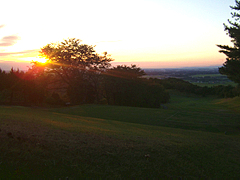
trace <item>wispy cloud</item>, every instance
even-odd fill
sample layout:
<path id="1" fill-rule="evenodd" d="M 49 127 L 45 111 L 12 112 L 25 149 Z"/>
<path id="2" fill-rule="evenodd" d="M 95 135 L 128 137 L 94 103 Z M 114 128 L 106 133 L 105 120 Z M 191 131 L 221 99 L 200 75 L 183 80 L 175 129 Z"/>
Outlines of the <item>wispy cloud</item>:
<path id="1" fill-rule="evenodd" d="M 4 25 L 0 25 L 0 29 L 4 27 L 6 25 L 2 24 Z"/>
<path id="2" fill-rule="evenodd" d="M 17 52 L 10 52 L 0 53 L 0 57 L 3 56 L 18 55 L 26 54 L 30 53 L 34 53 L 40 51 L 38 49 L 34 49 L 32 50 L 28 50 Z"/>
<path id="3" fill-rule="evenodd" d="M 21 38 L 19 36 L 15 35 L 10 35 L 12 36 L 7 36 L 3 37 L 0 41 L 0 47 L 12 46 L 13 45 L 17 43 L 17 39 L 18 40 Z"/>

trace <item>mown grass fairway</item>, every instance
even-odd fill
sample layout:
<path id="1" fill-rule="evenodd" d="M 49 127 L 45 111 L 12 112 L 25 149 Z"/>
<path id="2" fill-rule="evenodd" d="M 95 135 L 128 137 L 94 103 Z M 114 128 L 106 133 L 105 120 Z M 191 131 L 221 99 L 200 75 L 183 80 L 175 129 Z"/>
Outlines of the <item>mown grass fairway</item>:
<path id="1" fill-rule="evenodd" d="M 0 106 L 0 136 L 1 140 L 0 149 L 0 179 L 30 179 L 34 178 L 55 179 L 63 178 L 76 179 L 80 178 L 125 179 L 181 178 L 196 179 L 202 178 L 211 179 L 227 179 L 240 178 L 240 126 L 239 99 L 218 100 L 213 98 L 203 98 L 195 96 L 185 96 L 174 94 L 170 103 L 165 105 L 165 109 L 155 109 L 94 105 L 89 105 L 61 108 L 50 109 Z"/>
<path id="2" fill-rule="evenodd" d="M 227 76 L 217 73 L 219 74 L 200 74 L 194 75 L 191 77 L 214 77 L 225 76 L 225 77 Z"/>
<path id="3" fill-rule="evenodd" d="M 221 83 L 223 82 L 215 83 L 210 83 L 206 82 L 202 83 L 192 82 L 192 84 L 197 85 L 201 87 L 207 86 L 208 87 L 218 86 L 221 85 L 228 86 L 229 85 L 234 87 L 238 85 L 237 84 L 233 82 L 229 81 L 227 82 Z"/>

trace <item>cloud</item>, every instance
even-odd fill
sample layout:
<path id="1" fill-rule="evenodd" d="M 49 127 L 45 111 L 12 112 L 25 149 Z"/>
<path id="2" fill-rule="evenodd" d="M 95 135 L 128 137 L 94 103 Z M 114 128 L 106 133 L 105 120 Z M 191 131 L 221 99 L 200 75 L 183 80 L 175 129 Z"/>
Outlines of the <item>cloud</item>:
<path id="1" fill-rule="evenodd" d="M 17 52 L 12 52 L 0 53 L 0 57 L 2 56 L 5 57 L 3 56 L 17 55 L 26 54 L 40 51 L 38 49 L 34 49 L 32 50 L 28 50 Z"/>
<path id="2" fill-rule="evenodd" d="M 0 47 L 12 46 L 13 45 L 17 43 L 17 39 L 18 40 L 21 38 L 19 36 L 13 35 L 11 36 L 7 36 L 3 37 L 0 41 Z M 2 26 L 1 24 L 0 28 Z"/>
<path id="3" fill-rule="evenodd" d="M 1 53 L 0 51 L 0 69 L 5 70 L 9 70 L 13 67 L 14 69 L 27 70 L 30 65 L 31 61 L 28 61 L 28 59 L 32 57 L 36 57 L 38 55 L 39 51 L 39 49 L 31 49 L 33 50 L 28 50 L 16 52 L 7 52 Z"/>
<path id="4" fill-rule="evenodd" d="M 4 27 L 6 25 L 0 25 L 0 29 Z"/>

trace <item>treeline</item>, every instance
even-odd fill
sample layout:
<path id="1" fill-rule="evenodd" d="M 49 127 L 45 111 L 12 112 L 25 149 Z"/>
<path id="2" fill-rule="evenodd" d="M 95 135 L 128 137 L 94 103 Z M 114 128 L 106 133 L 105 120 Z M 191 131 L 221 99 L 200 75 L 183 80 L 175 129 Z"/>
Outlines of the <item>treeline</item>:
<path id="1" fill-rule="evenodd" d="M 69 85 L 58 76 L 50 71 L 46 71 L 45 67 L 44 67 L 36 63 L 26 72 L 12 69 L 8 72 L 0 70 L 0 104 L 17 105 L 63 105 L 90 104 L 90 103 L 142 107 L 159 108 L 162 103 L 168 102 L 170 97 L 163 86 L 151 80 L 146 79 L 141 77 L 145 74 L 144 71 L 134 65 L 130 66 L 122 66 L 112 67 L 100 72 L 89 70 L 84 71 L 84 76 L 75 76 L 71 78 L 71 85 Z"/>
<path id="2" fill-rule="evenodd" d="M 146 79 L 141 77 L 146 74 L 144 71 L 134 65 L 130 67 L 124 66 L 118 66 L 111 69 L 107 71 L 104 76 L 104 87 L 106 94 L 105 98 L 107 99 L 108 104 L 113 104 L 128 106 L 128 105 L 132 106 L 149 107 L 160 107 L 161 103 L 165 103 L 169 101 L 170 97 L 166 91 L 163 86 L 151 80 Z"/>
<path id="3" fill-rule="evenodd" d="M 57 75 L 43 69 L 46 67 L 39 66 L 36 62 L 27 72 L 12 69 L 8 72 L 2 71 L 0 68 L 0 103 L 10 105 L 65 105 L 88 104 L 92 103 L 101 104 L 142 107 L 159 108 L 162 103 L 168 103 L 170 96 L 167 90 L 172 89 L 186 93 L 191 93 L 203 96 L 215 95 L 221 98 L 228 98 L 240 95 L 240 91 L 238 87 L 220 85 L 211 87 L 201 87 L 180 79 L 175 78 L 161 79 L 148 79 L 141 77 L 146 74 L 144 71 L 134 65 L 130 66 L 119 66 L 106 69 L 101 73 L 92 71 L 86 72 L 84 76 L 81 80 L 75 77 L 75 80 L 70 87 Z"/>
<path id="4" fill-rule="evenodd" d="M 152 79 L 155 83 L 159 83 L 161 85 L 166 89 L 173 89 L 182 92 L 186 93 L 190 93 L 203 96 L 206 97 L 204 96 L 214 95 L 220 98 L 231 98 L 240 95 L 240 89 L 237 85 L 237 87 L 230 86 L 232 85 L 226 85 L 228 86 L 221 85 L 209 87 L 205 86 L 203 87 L 195 85 L 187 81 L 181 80 L 183 79 L 172 78 L 168 78 L 166 79 Z"/>
<path id="5" fill-rule="evenodd" d="M 174 78 L 163 79 L 143 78 L 145 72 L 135 65 L 129 66 L 124 65 L 115 67 L 108 68 L 101 72 L 90 71 L 86 71 L 81 79 L 76 77 L 72 79 L 73 81 L 71 86 L 67 85 L 60 77 L 50 71 L 46 71 L 44 67 L 36 63 L 26 72 L 12 69 L 8 72 L 3 71 L 0 69 L 0 104 L 17 105 L 60 105 L 93 104 L 91 103 L 127 106 L 159 108 L 162 103 L 168 103 L 170 96 L 167 90 L 172 89 L 186 93 L 191 93 L 203 96 L 215 95 L 221 98 L 228 98 L 240 95 L 240 91 L 238 87 L 220 85 L 211 87 L 201 87 L 180 79 Z"/>
<path id="6" fill-rule="evenodd" d="M 31 69 L 27 72 L 26 73 L 22 71 L 11 69 L 10 72 L 6 73 L 7 72 L 0 70 L 0 103 L 3 104 L 25 105 L 30 104 L 39 104 L 43 103 L 44 98 L 47 84 L 46 83 L 46 77 L 42 75 L 37 77 L 35 76 L 35 72 Z"/>

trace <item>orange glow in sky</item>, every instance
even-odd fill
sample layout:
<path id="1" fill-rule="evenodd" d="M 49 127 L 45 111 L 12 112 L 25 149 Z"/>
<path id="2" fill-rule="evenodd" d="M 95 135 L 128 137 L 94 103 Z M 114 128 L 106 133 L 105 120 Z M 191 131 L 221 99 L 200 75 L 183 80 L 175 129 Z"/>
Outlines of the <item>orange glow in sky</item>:
<path id="1" fill-rule="evenodd" d="M 99 54 L 106 51 L 115 59 L 114 63 L 136 64 L 143 68 L 148 67 L 154 68 L 169 67 L 204 66 L 217 65 L 221 66 L 227 57 L 219 53 L 216 44 L 231 45 L 230 40 L 224 31 L 223 23 L 227 23 L 227 19 L 231 19 L 229 5 L 235 5 L 235 0 L 216 0 L 212 1 L 206 0 L 199 1 L 185 0 L 121 0 L 95 0 L 91 1 L 81 0 L 57 1 L 42 0 L 40 4 L 29 0 L 13 0 L 1 2 L 2 9 L 0 12 L 1 17 L 0 21 L 0 67 L 4 61 L 19 62 L 30 62 L 33 60 L 41 61 L 38 56 L 39 49 L 49 43 L 58 42 L 68 38 L 76 38 L 81 39 L 83 43 L 90 45 L 96 45 L 96 49 Z"/>

